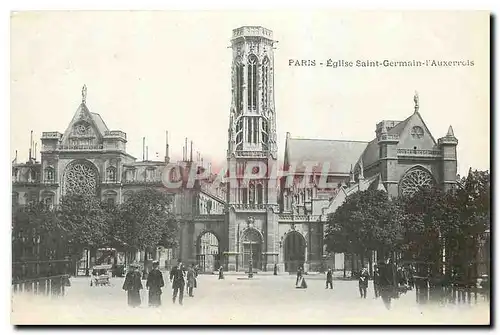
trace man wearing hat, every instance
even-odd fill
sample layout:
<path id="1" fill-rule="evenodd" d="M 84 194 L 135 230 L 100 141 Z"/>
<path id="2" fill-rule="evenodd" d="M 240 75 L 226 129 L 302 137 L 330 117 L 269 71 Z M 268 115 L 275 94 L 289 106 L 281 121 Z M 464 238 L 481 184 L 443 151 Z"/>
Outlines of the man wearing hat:
<path id="1" fill-rule="evenodd" d="M 182 262 L 179 258 L 178 263 L 178 265 L 173 267 L 171 271 L 170 272 L 170 280 L 172 284 L 173 294 L 172 300 L 174 304 L 175 303 L 178 293 L 179 295 L 179 304 L 181 305 L 183 304 L 184 286 L 185 285 L 184 272 L 185 272 L 183 266 Z"/>
<path id="2" fill-rule="evenodd" d="M 128 301 L 128 306 L 135 307 L 140 306 L 141 302 L 140 292 L 139 291 L 143 288 L 141 280 L 141 275 L 139 271 L 139 267 L 136 263 L 129 266 L 129 271 L 127 272 L 123 286 L 123 290 L 127 291 Z"/>
<path id="3" fill-rule="evenodd" d="M 162 273 L 159 269 L 159 261 L 154 261 L 152 265 L 153 265 L 153 269 L 149 273 L 146 284 L 146 287 L 149 291 L 149 307 L 159 307 L 161 304 L 161 297 L 162 291 L 161 289 L 164 285 L 164 281 Z"/>

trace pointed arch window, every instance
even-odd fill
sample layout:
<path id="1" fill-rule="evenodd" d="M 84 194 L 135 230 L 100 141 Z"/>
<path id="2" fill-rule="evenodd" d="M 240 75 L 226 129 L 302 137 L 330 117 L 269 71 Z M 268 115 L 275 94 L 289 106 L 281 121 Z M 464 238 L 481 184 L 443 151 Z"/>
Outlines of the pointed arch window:
<path id="1" fill-rule="evenodd" d="M 248 58 L 248 86 L 248 109 L 251 111 L 257 111 L 257 97 L 258 93 L 257 86 L 257 70 L 258 60 L 255 55 L 251 54 Z"/>
<path id="2" fill-rule="evenodd" d="M 269 103 L 269 59 L 267 56 L 263 58 L 262 65 L 262 96 L 262 107 L 265 113 L 267 111 Z"/>
<path id="3" fill-rule="evenodd" d="M 235 66 L 236 86 L 235 99 L 236 105 L 237 115 L 241 115 L 243 108 L 243 95 L 244 73 L 244 65 L 238 60 L 237 59 Z"/>

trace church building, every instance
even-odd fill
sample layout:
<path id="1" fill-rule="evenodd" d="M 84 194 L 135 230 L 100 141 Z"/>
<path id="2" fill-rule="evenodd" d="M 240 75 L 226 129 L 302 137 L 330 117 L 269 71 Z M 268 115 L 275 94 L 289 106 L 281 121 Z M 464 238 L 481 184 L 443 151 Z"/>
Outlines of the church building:
<path id="1" fill-rule="evenodd" d="M 145 157 L 139 161 L 126 152 L 127 135 L 123 131 L 109 129 L 99 114 L 89 111 L 86 102 L 86 87 L 82 92 L 82 100 L 65 132 L 42 132 L 39 162 L 31 153 L 27 163 L 19 163 L 15 159 L 12 167 L 13 203 L 21 206 L 36 200 L 56 205 L 68 191 L 94 195 L 110 203 L 122 203 L 134 192 L 147 187 L 156 187 L 172 194 L 174 210 L 180 221 L 179 245 L 164 261 L 180 258 L 185 262 L 199 264 L 202 271 L 211 272 L 222 266 L 228 271 L 247 272 L 251 263 L 254 271 L 273 271 L 275 264 L 280 272 L 294 272 L 300 267 L 309 272 L 319 271 L 328 266 L 344 269 L 344 255 L 327 255 L 324 248 L 324 227 L 329 213 L 333 213 L 350 194 L 369 189 L 383 190 L 393 197 L 410 194 L 420 187 L 435 185 L 445 190 L 453 188 L 457 181 L 457 140 L 450 125 L 446 134 L 436 140 L 427 127 L 419 111 L 419 97 L 415 93 L 413 107 L 403 121 L 381 120 L 375 127 L 374 137 L 367 134 L 367 141 L 355 141 L 299 138 L 287 133 L 282 166 L 278 166 L 276 120 L 277 113 L 287 113 L 275 109 L 274 68 L 275 42 L 272 31 L 260 26 L 245 26 L 233 30 L 231 42 L 232 49 L 231 80 L 227 157 L 228 173 L 223 176 L 210 174 L 191 188 L 183 187 L 178 190 L 167 189 L 162 181 L 169 159 L 167 139 L 164 161 L 153 161 Z M 185 170 L 201 164 L 188 151 L 187 140 L 181 165 Z M 138 259 L 149 256 L 138 253 Z"/>

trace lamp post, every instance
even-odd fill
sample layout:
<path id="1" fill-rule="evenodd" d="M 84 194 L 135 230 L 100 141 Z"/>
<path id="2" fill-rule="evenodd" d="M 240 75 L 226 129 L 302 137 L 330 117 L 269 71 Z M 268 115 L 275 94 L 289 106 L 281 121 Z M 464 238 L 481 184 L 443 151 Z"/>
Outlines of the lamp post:
<path id="1" fill-rule="evenodd" d="M 253 256 L 252 241 L 250 241 L 250 250 L 249 263 L 249 267 L 248 278 L 253 278 Z"/>

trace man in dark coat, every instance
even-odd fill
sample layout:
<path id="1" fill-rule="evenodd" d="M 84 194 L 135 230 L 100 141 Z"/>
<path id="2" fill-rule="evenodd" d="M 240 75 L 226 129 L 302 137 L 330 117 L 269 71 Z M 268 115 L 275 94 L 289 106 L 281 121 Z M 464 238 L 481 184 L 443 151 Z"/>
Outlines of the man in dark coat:
<path id="1" fill-rule="evenodd" d="M 224 279 L 223 267 L 221 266 L 220 265 L 219 272 L 219 276 L 218 278 L 219 280 Z"/>
<path id="2" fill-rule="evenodd" d="M 137 265 L 131 265 L 126 275 L 125 280 L 123 286 L 123 290 L 127 291 L 128 301 L 128 306 L 135 307 L 140 306 L 141 302 L 140 291 L 143 287 L 141 280 L 141 274 Z"/>
<path id="3" fill-rule="evenodd" d="M 368 283 L 368 276 L 369 278 L 368 270 L 365 268 L 364 267 L 360 273 L 359 280 L 358 285 L 359 283 L 359 290 L 361 298 L 362 298 L 366 299 Z"/>
<path id="4" fill-rule="evenodd" d="M 373 275 L 373 284 L 375 296 L 376 299 L 380 294 L 380 277 L 379 270 L 377 265 L 374 266 Z"/>
<path id="5" fill-rule="evenodd" d="M 278 267 L 276 263 L 274 266 L 274 268 L 273 275 L 277 275 L 278 271 Z"/>
<path id="6" fill-rule="evenodd" d="M 388 259 L 385 263 L 381 263 L 378 267 L 379 271 L 379 293 L 387 309 L 390 309 L 391 305 L 391 299 L 397 296 L 397 283 L 396 272 L 397 270 L 391 259 Z"/>
<path id="7" fill-rule="evenodd" d="M 326 275 L 326 288 L 327 290 L 330 285 L 330 289 L 333 289 L 333 272 L 331 268 L 329 268 Z"/>
<path id="8" fill-rule="evenodd" d="M 148 275 L 146 286 L 149 291 L 149 306 L 154 307 L 159 307 L 161 304 L 161 296 L 162 292 L 161 288 L 164 287 L 164 281 L 162 273 L 158 268 L 160 263 L 156 260 L 153 264 L 153 268 Z"/>
<path id="9" fill-rule="evenodd" d="M 194 288 L 197 288 L 197 278 L 199 273 L 199 269 L 197 264 L 196 266 L 193 262 L 192 268 L 193 267 L 195 277 L 194 280 Z"/>
<path id="10" fill-rule="evenodd" d="M 185 280 L 184 277 L 185 273 L 182 262 L 180 259 L 177 266 L 174 266 L 170 272 L 170 280 L 172 284 L 173 294 L 172 300 L 174 304 L 176 301 L 177 295 L 179 295 L 179 304 L 181 305 L 183 304 L 183 300 Z"/>

